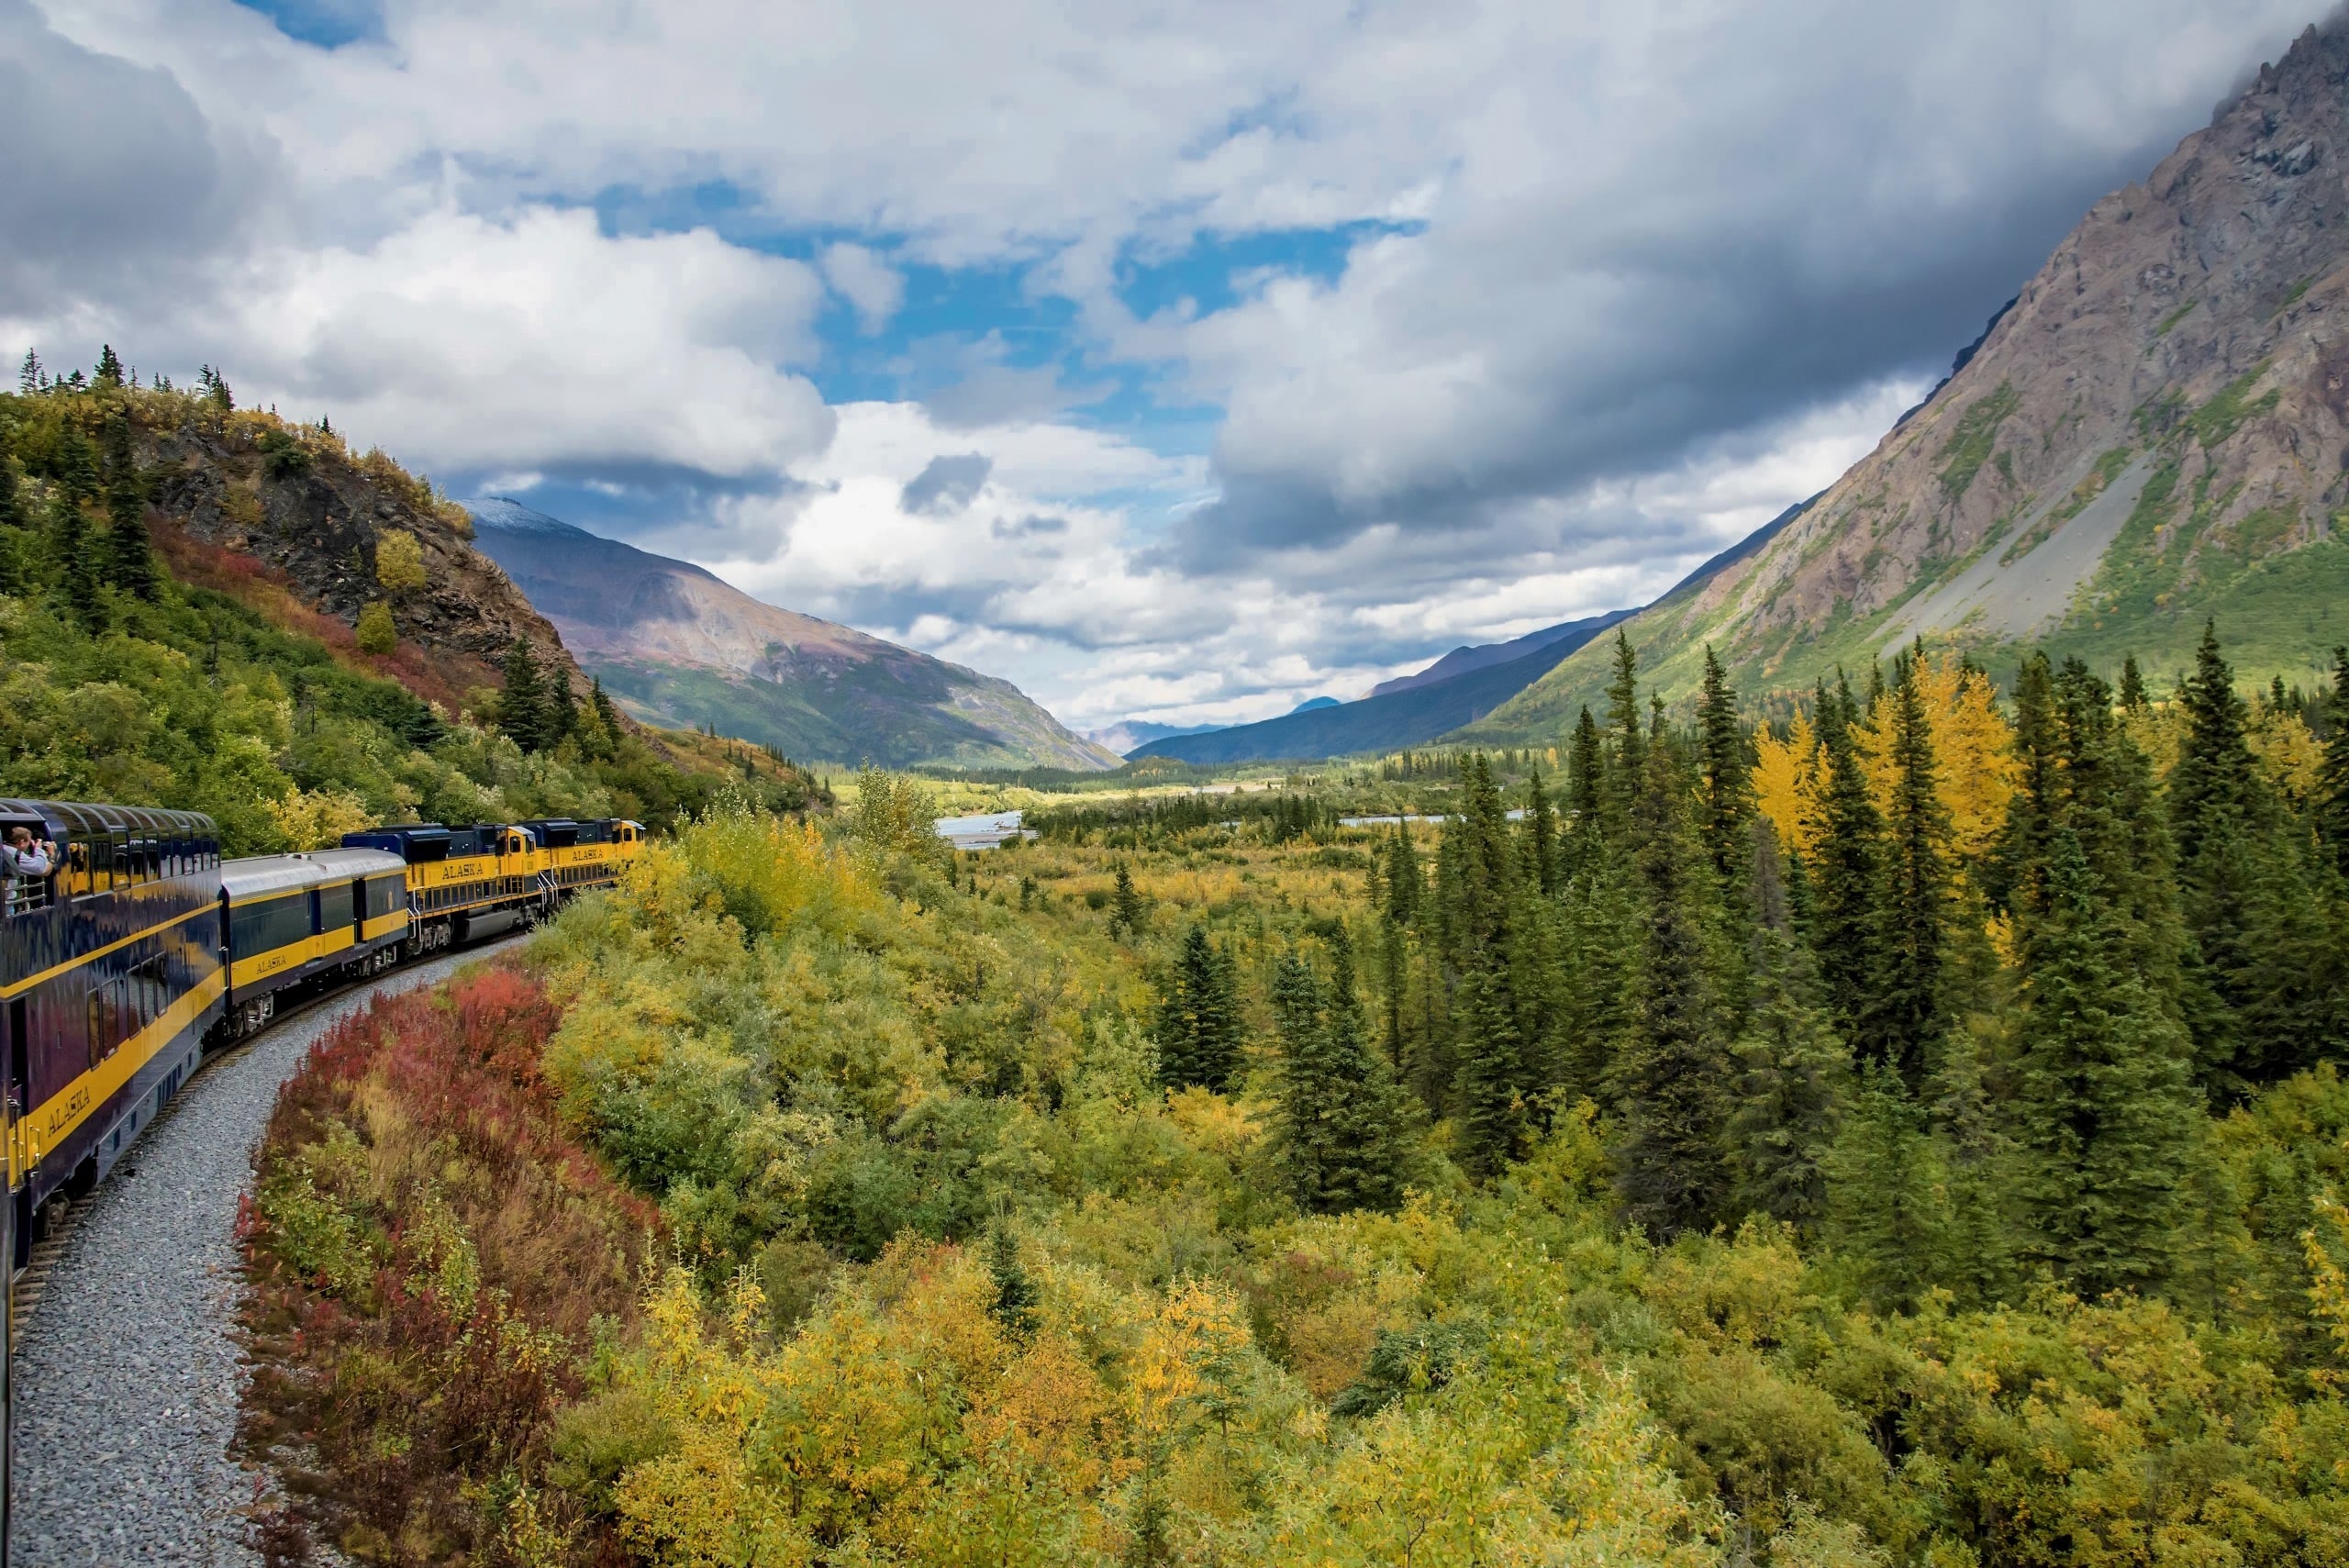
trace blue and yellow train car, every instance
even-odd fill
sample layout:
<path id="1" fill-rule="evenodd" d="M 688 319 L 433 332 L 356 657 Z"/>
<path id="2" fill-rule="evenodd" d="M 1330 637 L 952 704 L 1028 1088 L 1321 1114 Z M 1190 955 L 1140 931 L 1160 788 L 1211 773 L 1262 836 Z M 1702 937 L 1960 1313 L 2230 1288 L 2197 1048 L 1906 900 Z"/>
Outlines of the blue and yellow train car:
<path id="1" fill-rule="evenodd" d="M 640 824 L 626 819 L 532 819 L 518 825 L 530 830 L 538 845 L 536 869 L 561 901 L 588 889 L 614 885 L 639 852 L 643 833 Z"/>
<path id="2" fill-rule="evenodd" d="M 534 924 L 584 890 L 614 884 L 640 849 L 641 825 L 623 819 L 544 819 L 531 822 L 450 827 L 435 823 L 404 824 L 345 835 L 346 848 L 378 850 L 405 862 L 411 925 L 408 951 L 412 955 L 458 944 L 515 926 Z"/>
<path id="3" fill-rule="evenodd" d="M 6 1149 L 14 1251 L 21 1262 L 35 1210 L 60 1190 L 87 1191 L 193 1073 L 225 1000 L 217 832 L 209 818 L 195 813 L 55 802 L 0 800 L 0 835 L 20 826 L 57 846 L 56 865 L 47 879 L 10 877 L 0 928 L 0 1018 L 5 1018 L 10 1116 Z"/>
<path id="4" fill-rule="evenodd" d="M 268 1023 L 287 990 L 375 973 L 396 962 L 410 928 L 404 864 L 399 857 L 377 850 L 347 848 L 228 862 L 218 879 L 227 937 L 228 977 L 221 1032 L 233 1039 Z"/>

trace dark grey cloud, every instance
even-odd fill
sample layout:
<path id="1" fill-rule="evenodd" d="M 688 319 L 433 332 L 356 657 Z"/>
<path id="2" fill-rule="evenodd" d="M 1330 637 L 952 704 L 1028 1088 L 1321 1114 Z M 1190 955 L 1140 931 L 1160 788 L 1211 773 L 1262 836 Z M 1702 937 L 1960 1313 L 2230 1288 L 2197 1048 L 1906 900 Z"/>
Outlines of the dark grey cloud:
<path id="1" fill-rule="evenodd" d="M 915 478 L 904 486 L 901 502 L 905 511 L 918 515 L 932 515 L 963 509 L 976 497 L 993 469 L 992 460 L 979 452 L 934 457 Z"/>
<path id="2" fill-rule="evenodd" d="M 265 191 L 270 161 L 265 149 L 218 129 L 172 74 L 86 49 L 57 33 L 27 0 L 0 2 L 0 316 L 36 318 L 68 314 L 79 304 L 114 305 L 128 299 L 150 308 L 193 291 L 203 262 L 238 238 Z"/>
<path id="3" fill-rule="evenodd" d="M 1954 9 L 1796 0 L 1722 12 L 1642 59 L 1640 86 L 1600 81 L 1586 109 L 1572 93 L 1531 108 L 1486 139 L 1464 131 L 1461 165 L 1419 233 L 1378 238 L 1317 298 L 1247 305 L 1200 324 L 1186 343 L 1223 363 L 1230 407 L 1215 455 L 1223 498 L 1182 521 L 1174 542 L 1187 571 L 1222 570 L 1267 551 L 1337 542 L 1380 522 L 1431 532 L 1472 531 L 1515 503 L 1673 468 L 1704 444 L 1757 429 L 1889 376 L 1938 374 L 2101 195 L 2142 177 L 2207 115 L 2208 96 L 2248 59 L 2278 55 L 2301 20 L 2289 0 L 2233 0 L 2221 6 L 1993 3 Z M 2193 28 L 2226 38 L 2226 49 L 2187 70 L 2179 52 Z"/>

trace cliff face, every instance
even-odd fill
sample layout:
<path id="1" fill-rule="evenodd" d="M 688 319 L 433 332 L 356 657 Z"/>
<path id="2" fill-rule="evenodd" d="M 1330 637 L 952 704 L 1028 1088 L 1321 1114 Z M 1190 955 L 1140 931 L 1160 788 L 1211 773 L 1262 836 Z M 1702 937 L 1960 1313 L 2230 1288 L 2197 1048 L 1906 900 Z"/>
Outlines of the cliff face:
<path id="1" fill-rule="evenodd" d="M 2133 651 L 2154 673 L 2175 668 L 2205 617 L 2215 617 L 2246 673 L 2307 673 L 2349 629 L 2349 548 L 2335 539 L 2335 513 L 2349 491 L 2349 34 L 2312 29 L 2148 176 L 2098 203 L 1932 399 L 1752 557 L 1658 602 L 1626 628 L 1671 695 L 1693 687 L 1702 643 L 1712 641 L 1751 690 L 1805 685 L 1836 663 L 1859 664 L 1917 635 L 1998 651 L 2029 641 L 2110 664 Z M 1603 682 L 1601 649 L 1573 658 L 1481 727 L 1493 735 L 1555 730 Z"/>
<path id="2" fill-rule="evenodd" d="M 164 527 L 211 550 L 258 561 L 306 607 L 351 626 L 370 602 L 389 602 L 401 639 L 431 654 L 443 688 L 497 684 L 497 668 L 518 635 L 531 644 L 542 667 L 561 668 L 580 690 L 586 683 L 552 624 L 538 613 L 500 568 L 473 546 L 468 515 L 377 453 L 354 458 L 337 438 L 252 413 L 228 413 L 189 399 L 133 395 L 138 455 L 150 506 Z M 425 586 L 391 592 L 376 579 L 376 544 L 390 530 L 403 530 L 416 538 L 423 554 Z"/>
<path id="3" fill-rule="evenodd" d="M 1049 767 L 1096 771 L 1118 766 L 1118 756 L 1072 732 L 1014 685 L 849 628 L 752 599 L 704 569 L 594 535 L 503 497 L 472 501 L 480 547 L 499 562 L 611 693 L 649 721 L 687 728 L 702 726 L 776 747 L 794 756 L 852 764 L 868 759 L 886 766 Z"/>

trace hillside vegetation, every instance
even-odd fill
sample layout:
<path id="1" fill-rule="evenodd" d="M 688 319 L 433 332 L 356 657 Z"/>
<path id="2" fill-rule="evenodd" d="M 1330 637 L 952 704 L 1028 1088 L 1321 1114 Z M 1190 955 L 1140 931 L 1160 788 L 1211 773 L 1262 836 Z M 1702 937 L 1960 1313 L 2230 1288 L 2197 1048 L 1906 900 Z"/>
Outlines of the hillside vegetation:
<path id="1" fill-rule="evenodd" d="M 496 667 L 479 663 L 458 643 L 429 649 L 393 626 L 387 647 L 306 601 L 295 580 L 251 556 L 202 543 L 153 505 L 153 492 L 208 472 L 182 465 L 160 473 L 139 455 L 168 432 L 234 431 L 267 462 L 340 443 L 273 418 L 230 409 L 225 389 L 197 395 L 128 386 L 119 364 L 0 399 L 0 794 L 182 807 L 213 815 L 230 854 L 330 845 L 346 830 L 388 820 L 490 821 L 544 816 L 627 816 L 663 828 L 707 803 L 729 779 L 743 780 L 771 809 L 803 809 L 818 800 L 812 780 L 771 758 L 719 754 L 713 741 L 663 741 L 627 726 L 591 686 L 577 694 L 568 660 L 515 636 Z M 364 561 L 372 600 L 425 604 L 414 624 L 474 625 L 473 609 L 429 607 L 451 588 L 429 577 L 430 557 L 406 533 L 413 561 L 395 547 Z M 428 489 L 375 453 L 356 462 L 411 509 L 430 501 Z"/>
<path id="2" fill-rule="evenodd" d="M 1609 716 L 1572 738 L 1563 778 L 1503 788 L 1482 756 L 1368 786 L 1454 802 L 1442 827 L 1347 828 L 1345 791 L 1082 801 L 1036 813 L 1041 840 L 979 858 L 942 851 L 919 784 L 869 774 L 834 823 L 789 823 L 730 800 L 642 859 L 624 894 L 575 906 L 495 983 L 361 1023 L 295 1084 L 263 1157 L 250 1241 L 269 1311 L 333 1327 L 274 1352 L 271 1403 L 329 1437 L 290 1518 L 365 1561 L 695 1563 L 1765 1563 L 1783 1568 L 2164 1562 L 2320 1565 L 2349 1556 L 2349 1095 L 2337 1069 L 2349 1042 L 2349 654 L 2322 697 L 2242 696 L 2209 640 L 2171 701 L 2069 662 L 2028 662 L 2009 706 L 1971 666 L 1911 651 L 1880 690 L 1820 689 L 1786 722 L 1750 728 L 1718 671 L 1690 727 L 1666 723 L 1620 641 Z M 575 1192 L 580 1235 L 627 1211 L 609 1178 L 659 1209 L 659 1262 L 623 1307 L 599 1262 L 558 1292 L 519 1218 L 542 1191 Z M 451 1109 L 415 1062 L 452 1051 L 487 1127 L 510 1092 L 537 1106 L 515 1206 L 496 1207 L 486 1151 L 429 1168 L 408 1153 Z M 457 1130 L 460 1151 L 514 1140 Z"/>

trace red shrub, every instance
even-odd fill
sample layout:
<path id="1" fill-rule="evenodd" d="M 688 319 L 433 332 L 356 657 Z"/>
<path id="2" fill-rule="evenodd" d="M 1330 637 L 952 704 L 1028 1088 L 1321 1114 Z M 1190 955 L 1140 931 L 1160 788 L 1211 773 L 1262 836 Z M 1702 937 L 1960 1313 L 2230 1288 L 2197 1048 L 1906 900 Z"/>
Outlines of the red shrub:
<path id="1" fill-rule="evenodd" d="M 246 1412 L 247 1443 L 261 1455 L 298 1433 L 317 1454 L 317 1469 L 285 1477 L 305 1518 L 335 1529 L 347 1551 L 380 1562 L 420 1561 L 440 1552 L 496 1561 L 495 1498 L 539 1474 L 553 1413 L 579 1393 L 596 1318 L 629 1321 L 657 1211 L 618 1185 L 562 1130 L 538 1062 L 555 1019 L 540 986 L 512 968 L 484 966 L 444 989 L 379 999 L 322 1037 L 282 1092 L 256 1164 L 262 1184 L 297 1173 L 296 1162 L 338 1123 L 355 1131 L 368 1150 L 370 1196 L 334 1195 L 360 1210 L 377 1262 L 364 1289 L 299 1276 L 289 1266 L 262 1204 L 239 1209 L 249 1287 L 245 1318 L 256 1364 Z M 443 1288 L 451 1221 L 473 1254 L 470 1300 L 460 1273 Z M 582 1562 L 604 1550 L 584 1531 Z"/>

